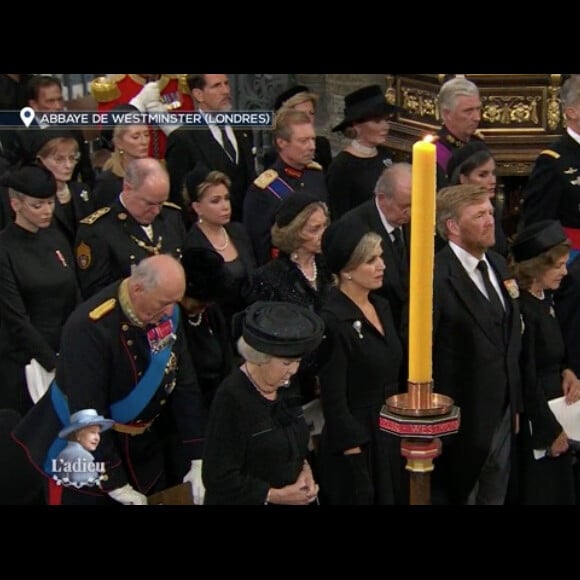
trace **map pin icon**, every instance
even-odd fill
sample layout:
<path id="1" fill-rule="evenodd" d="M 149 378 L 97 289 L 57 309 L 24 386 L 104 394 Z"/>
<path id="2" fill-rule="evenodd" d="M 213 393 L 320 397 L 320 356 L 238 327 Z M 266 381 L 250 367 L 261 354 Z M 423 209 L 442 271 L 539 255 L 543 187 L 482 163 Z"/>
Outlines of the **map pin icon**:
<path id="1" fill-rule="evenodd" d="M 35 113 L 34 109 L 30 107 L 24 107 L 20 112 L 20 117 L 24 125 L 28 128 L 31 124 L 34 119 Z"/>

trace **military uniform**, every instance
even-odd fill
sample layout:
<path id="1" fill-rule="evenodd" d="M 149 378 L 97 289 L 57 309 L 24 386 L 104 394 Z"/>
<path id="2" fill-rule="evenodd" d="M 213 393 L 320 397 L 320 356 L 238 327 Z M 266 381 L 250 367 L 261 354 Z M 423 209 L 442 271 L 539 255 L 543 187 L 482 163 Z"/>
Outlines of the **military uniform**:
<path id="1" fill-rule="evenodd" d="M 185 236 L 185 230 L 181 216 L 180 208 L 168 202 L 164 203 L 162 210 L 151 225 L 153 236 L 151 241 L 143 229 L 125 209 L 118 198 L 111 206 L 102 208 L 81 221 L 77 233 L 75 252 L 81 291 L 86 299 L 116 280 L 129 276 L 131 272 L 131 266 L 152 255 L 164 253 L 180 258 Z"/>
<path id="2" fill-rule="evenodd" d="M 445 126 L 442 126 L 435 139 L 437 168 L 437 190 L 449 185 L 447 174 L 447 166 L 454 152 L 466 144 L 466 142 L 462 141 L 449 132 Z M 478 130 L 471 136 L 469 141 L 476 140 L 483 141 L 485 136 Z"/>
<path id="3" fill-rule="evenodd" d="M 111 85 L 107 85 L 96 79 L 92 81 L 90 89 L 91 93 L 97 102 L 99 112 L 108 111 L 116 106 L 127 103 L 141 91 L 147 82 L 145 78 L 135 74 L 119 74 L 110 76 Z M 163 74 L 157 82 L 160 90 L 162 101 L 168 105 L 179 101 L 182 105 L 172 110 L 179 111 L 190 111 L 194 110 L 193 101 L 186 80 L 187 74 L 179 74 L 175 75 Z M 160 129 L 152 127 L 149 156 L 162 160 L 165 156 L 167 138 Z"/>
<path id="4" fill-rule="evenodd" d="M 270 260 L 272 247 L 270 230 L 275 220 L 275 215 L 283 199 L 297 190 L 304 190 L 310 192 L 324 202 L 327 202 L 327 192 L 324 174 L 321 167 L 318 163 L 312 162 L 301 171 L 286 164 L 279 156 L 273 166 L 258 176 L 248 190 L 244 201 L 243 220 L 251 240 L 258 266 L 264 264 Z"/>
<path id="5" fill-rule="evenodd" d="M 49 501 L 57 504 L 62 488 L 56 489 L 50 480 L 52 461 L 67 443 L 56 436 L 62 428 L 70 422 L 70 414 L 83 409 L 96 409 L 99 413 L 116 421 L 113 428 L 102 433 L 100 444 L 93 454 L 96 461 L 105 462 L 105 476 L 101 483 L 102 490 L 91 488 L 73 489 L 67 488 L 62 496 L 63 503 L 97 503 L 109 500 L 105 493 L 129 484 L 144 495 L 164 485 L 164 433 L 159 427 L 163 418 L 170 414 L 175 422 L 185 455 L 189 460 L 201 457 L 205 424 L 198 385 L 185 342 L 181 320 L 176 316 L 172 322 L 165 321 L 157 326 L 141 327 L 132 312 L 126 281 L 113 284 L 83 304 L 72 314 L 64 328 L 55 381 L 48 392 L 29 413 L 14 432 L 14 437 L 26 451 L 31 461 L 49 480 Z M 162 336 L 167 339 L 164 352 L 165 359 L 158 360 L 158 369 L 151 375 L 156 339 Z M 170 327 L 163 334 L 159 331 L 164 325 Z M 143 385 L 148 379 L 150 384 L 144 393 Z"/>
<path id="6" fill-rule="evenodd" d="M 573 250 L 580 251 L 580 144 L 573 139 L 570 135 L 566 134 L 557 141 L 552 148 L 542 151 L 538 157 L 523 194 L 522 218 L 524 227 L 541 220 L 556 219 L 560 221 L 572 243 Z"/>

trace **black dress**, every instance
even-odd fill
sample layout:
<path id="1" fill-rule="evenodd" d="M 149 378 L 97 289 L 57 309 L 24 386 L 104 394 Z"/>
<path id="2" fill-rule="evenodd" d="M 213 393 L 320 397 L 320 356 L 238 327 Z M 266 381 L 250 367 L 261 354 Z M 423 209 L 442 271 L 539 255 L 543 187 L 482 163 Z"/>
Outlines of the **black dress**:
<path id="1" fill-rule="evenodd" d="M 572 454 L 570 450 L 558 457 L 545 457 L 536 460 L 533 456 L 533 449 L 547 449 L 563 430 L 546 403 L 551 399 L 563 396 L 561 371 L 565 368 L 565 350 L 563 337 L 557 321 L 554 316 L 549 296 L 541 300 L 526 292 L 522 292 L 520 299 L 521 309 L 525 328 L 522 340 L 522 370 L 525 412 L 522 416 L 520 438 L 522 445 L 522 501 L 526 504 L 575 504 Z"/>
<path id="2" fill-rule="evenodd" d="M 242 223 L 230 222 L 224 226 L 231 241 L 237 249 L 238 257 L 233 261 L 225 264 L 228 273 L 225 291 L 218 301 L 226 320 L 229 326 L 233 314 L 243 310 L 250 302 L 250 294 L 253 274 L 256 264 L 250 240 Z M 193 224 L 186 235 L 184 249 L 199 247 L 216 250 L 197 224 Z"/>
<path id="3" fill-rule="evenodd" d="M 393 163 L 391 151 L 384 147 L 378 147 L 378 154 L 371 158 L 364 158 L 356 157 L 346 151 L 340 152 L 333 160 L 329 167 L 327 175 L 328 203 L 332 219 L 335 220 L 347 212 L 373 197 L 376 184 L 383 171 Z"/>
<path id="4" fill-rule="evenodd" d="M 279 389 L 277 401 L 271 401 L 262 396 L 239 368 L 235 368 L 218 389 L 211 411 L 206 435 L 202 476 L 206 490 L 205 505 L 257 505 L 264 504 L 270 487 L 279 488 L 295 483 L 302 470 L 307 451 L 309 432 L 301 407 L 292 404 L 288 399 L 284 388 Z"/>
<path id="5" fill-rule="evenodd" d="M 211 303 L 200 316 L 189 317 L 183 312 L 185 334 L 187 343 L 200 388 L 206 410 L 210 408 L 218 387 L 231 371 L 233 364 L 233 355 L 228 325 L 219 306 Z"/>
<path id="6" fill-rule="evenodd" d="M 32 405 L 25 383 L 24 367 L 34 358 L 47 370 L 53 370 L 56 365 L 62 327 L 70 314 L 81 300 L 75 273 L 75 264 L 71 249 L 61 232 L 53 228 L 41 229 L 34 234 L 11 222 L 0 235 L 0 314 L 2 322 L 0 328 L 0 375 L 2 379 L 0 390 L 0 408 L 12 408 L 24 414 Z"/>
<path id="7" fill-rule="evenodd" d="M 332 504 L 393 504 L 406 502 L 403 462 L 400 453 L 400 439 L 379 430 L 379 415 L 386 398 L 399 392 L 400 367 L 403 353 L 401 344 L 395 328 L 388 302 L 380 296 L 370 296 L 384 330 L 384 337 L 368 321 L 358 307 L 340 290 L 334 288 L 321 314 L 326 326 L 325 337 L 319 349 L 321 398 L 325 421 L 320 443 L 319 465 L 321 494 Z M 355 455 L 344 455 L 344 451 L 359 446 L 363 453 Z"/>
<path id="8" fill-rule="evenodd" d="M 319 254 L 315 258 L 317 269 L 317 285 L 316 289 L 308 282 L 300 270 L 287 254 L 280 253 L 278 258 L 259 268 L 254 274 L 254 280 L 252 296 L 254 300 L 286 302 L 303 306 L 319 313 L 328 296 L 332 283 L 332 277 L 325 264 L 324 258 Z M 303 357 L 298 371 L 292 380 L 292 385 L 299 388 L 303 404 L 318 396 L 316 353 L 310 353 Z"/>

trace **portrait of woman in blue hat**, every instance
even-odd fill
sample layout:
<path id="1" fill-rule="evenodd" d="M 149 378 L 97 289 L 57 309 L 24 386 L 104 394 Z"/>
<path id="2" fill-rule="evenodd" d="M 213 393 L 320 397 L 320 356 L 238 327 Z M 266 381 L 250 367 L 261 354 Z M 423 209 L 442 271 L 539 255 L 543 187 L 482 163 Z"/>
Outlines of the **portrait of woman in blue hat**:
<path id="1" fill-rule="evenodd" d="M 58 434 L 59 438 L 68 440 L 67 445 L 52 462 L 53 476 L 57 482 L 65 486 L 70 485 L 77 487 L 92 486 L 97 485 L 105 473 L 104 462 L 96 461 L 92 453 L 95 452 L 100 442 L 100 433 L 113 427 L 114 421 L 101 416 L 93 409 L 84 409 L 72 414 L 70 418 L 70 424 L 61 430 Z"/>

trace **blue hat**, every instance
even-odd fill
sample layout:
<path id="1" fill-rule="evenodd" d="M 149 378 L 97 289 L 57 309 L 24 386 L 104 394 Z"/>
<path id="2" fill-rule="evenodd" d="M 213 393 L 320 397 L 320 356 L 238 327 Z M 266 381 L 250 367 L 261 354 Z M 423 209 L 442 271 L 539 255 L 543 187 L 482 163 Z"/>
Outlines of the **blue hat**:
<path id="1" fill-rule="evenodd" d="M 99 415 L 95 409 L 84 409 L 72 414 L 70 418 L 70 424 L 59 432 L 58 437 L 64 439 L 70 434 L 80 429 L 98 424 L 103 432 L 113 427 L 114 421 L 110 419 L 105 419 L 103 416 Z"/>

